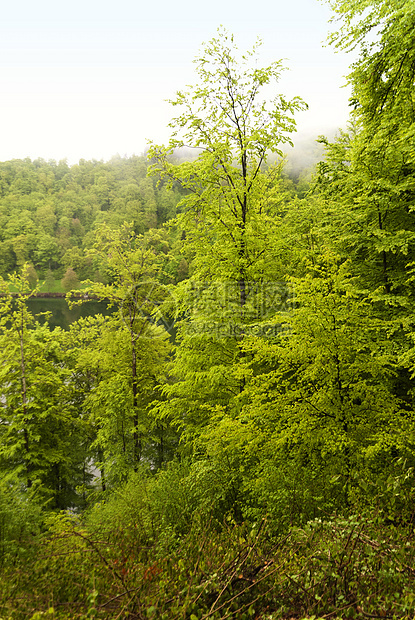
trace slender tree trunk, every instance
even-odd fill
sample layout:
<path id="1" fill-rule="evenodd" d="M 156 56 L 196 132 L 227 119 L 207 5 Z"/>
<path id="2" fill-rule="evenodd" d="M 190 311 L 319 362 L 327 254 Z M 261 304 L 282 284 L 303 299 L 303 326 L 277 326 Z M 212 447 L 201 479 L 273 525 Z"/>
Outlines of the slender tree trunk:
<path id="1" fill-rule="evenodd" d="M 23 313 L 22 315 L 21 329 L 19 333 L 20 339 L 20 359 L 21 381 L 21 398 L 23 414 L 24 431 L 24 441 L 26 457 L 26 467 L 27 485 L 29 489 L 32 485 L 32 482 L 30 474 L 31 467 L 30 466 L 30 447 L 29 434 L 26 426 L 27 416 L 27 394 L 26 371 L 23 336 L 24 332 L 23 317 Z"/>
<path id="2" fill-rule="evenodd" d="M 386 250 L 382 250 L 382 258 L 383 276 L 384 284 L 386 293 L 390 294 L 390 284 L 388 274 L 387 255 L 385 251 Z M 380 230 L 383 230 L 383 222 L 380 210 L 378 209 L 378 222 Z"/>
<path id="3" fill-rule="evenodd" d="M 133 404 L 133 453 L 134 471 L 138 471 L 138 463 L 140 462 L 141 456 L 142 445 L 139 432 L 138 396 L 137 383 L 137 361 L 135 343 L 135 337 L 133 331 L 133 325 L 130 326 L 131 334 L 132 358 L 132 382 Z"/>
<path id="4" fill-rule="evenodd" d="M 243 311 L 247 301 L 247 288 L 245 264 L 247 251 L 246 242 L 246 231 L 248 204 L 247 174 L 246 157 L 245 152 L 242 157 L 242 170 L 244 186 L 244 191 L 241 203 L 241 220 L 239 224 L 240 232 L 241 236 L 239 248 L 239 258 L 240 262 L 239 269 L 239 281 L 238 281 L 240 297 L 241 318 L 243 321 Z"/>
<path id="5" fill-rule="evenodd" d="M 101 465 L 100 470 L 101 485 L 101 489 L 105 492 L 106 488 L 106 484 L 105 469 L 104 465 Z M 100 463 L 102 464 L 103 460 L 103 453 L 101 449 L 99 449 L 98 452 L 98 458 Z"/>

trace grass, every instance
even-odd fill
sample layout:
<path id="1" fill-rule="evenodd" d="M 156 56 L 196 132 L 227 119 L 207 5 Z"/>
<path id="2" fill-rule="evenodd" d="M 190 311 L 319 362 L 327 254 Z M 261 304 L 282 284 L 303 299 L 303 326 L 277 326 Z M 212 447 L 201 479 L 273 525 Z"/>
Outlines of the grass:
<path id="1" fill-rule="evenodd" d="M 62 286 L 61 281 L 62 280 L 42 280 L 44 281 L 39 281 L 39 292 L 56 293 L 66 293 L 66 292 Z"/>

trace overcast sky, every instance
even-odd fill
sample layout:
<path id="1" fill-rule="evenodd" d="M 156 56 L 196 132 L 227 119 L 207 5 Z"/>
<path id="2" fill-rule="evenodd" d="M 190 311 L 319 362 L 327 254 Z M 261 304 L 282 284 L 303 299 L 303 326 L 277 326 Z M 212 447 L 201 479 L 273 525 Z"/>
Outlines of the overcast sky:
<path id="1" fill-rule="evenodd" d="M 288 96 L 300 95 L 309 105 L 309 111 L 297 116 L 299 133 L 319 134 L 347 123 L 349 90 L 343 87 L 351 58 L 323 45 L 329 30 L 330 9 L 316 0 L 266 0 L 256 3 L 251 0 L 211 0 L 199 3 L 194 0 L 75 0 L 15 0 L 3 4 L 0 25 L 0 161 L 16 158 L 68 159 L 69 163 L 77 162 L 80 158 L 109 160 L 115 154 L 125 155 L 142 154 L 149 138 L 161 143 L 168 140 L 167 124 L 174 112 L 165 100 L 174 96 L 175 91 L 196 81 L 193 60 L 203 42 L 215 36 L 218 26 L 222 25 L 234 34 L 240 50 L 249 49 L 259 35 L 264 40 L 259 64 L 283 58 L 288 69 L 280 83 L 280 91 Z"/>

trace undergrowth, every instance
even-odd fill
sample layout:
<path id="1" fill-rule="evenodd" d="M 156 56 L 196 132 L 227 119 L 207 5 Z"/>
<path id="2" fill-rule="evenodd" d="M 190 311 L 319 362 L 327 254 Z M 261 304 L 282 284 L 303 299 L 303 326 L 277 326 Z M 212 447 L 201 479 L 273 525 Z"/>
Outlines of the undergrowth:
<path id="1" fill-rule="evenodd" d="M 130 618 L 136 620 L 211 620 L 231 618 L 241 620 L 277 620 L 289 618 L 413 618 L 415 611 L 415 539 L 412 525 L 387 524 L 379 518 L 352 516 L 310 521 L 304 526 L 277 533 L 266 518 L 255 524 L 238 524 L 229 519 L 221 523 L 213 520 L 195 519 L 185 535 L 171 536 L 169 541 L 145 531 L 137 523 L 97 522 L 88 528 L 74 515 L 63 513 L 47 517 L 44 533 L 25 543 L 31 552 L 18 554 L 1 569 L 0 592 L 0 617 L 5 620 L 40 619 Z"/>

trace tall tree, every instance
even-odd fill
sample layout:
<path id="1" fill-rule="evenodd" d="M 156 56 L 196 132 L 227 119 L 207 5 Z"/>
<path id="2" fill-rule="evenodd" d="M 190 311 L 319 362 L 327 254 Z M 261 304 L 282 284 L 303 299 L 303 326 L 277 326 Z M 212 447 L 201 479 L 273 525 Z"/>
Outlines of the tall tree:
<path id="1" fill-rule="evenodd" d="M 415 16 L 412 3 L 407 0 L 392 2 L 385 0 L 334 0 L 330 3 L 340 22 L 340 29 L 331 35 L 332 44 L 347 50 L 357 50 L 358 56 L 351 68 L 349 79 L 352 89 L 352 126 L 349 134 L 343 133 L 335 143 L 327 145 L 327 160 L 320 165 L 319 189 L 326 204 L 326 231 L 331 230 L 331 241 L 344 260 L 351 260 L 350 271 L 356 277 L 355 284 L 362 295 L 370 295 L 373 310 L 388 323 L 389 337 L 393 336 L 399 370 L 394 391 L 409 403 L 412 399 L 413 383 L 407 368 L 408 358 L 414 321 L 413 312 L 414 297 L 411 272 L 414 265 L 415 245 L 415 214 L 413 205 L 415 196 L 415 98 L 413 86 L 415 75 L 415 55 L 414 46 Z"/>
<path id="2" fill-rule="evenodd" d="M 178 206 L 179 214 L 176 221 L 184 239 L 183 251 L 190 264 L 191 280 L 183 283 L 179 293 L 180 307 L 186 318 L 182 325 L 174 372 L 180 381 L 172 388 L 170 406 L 179 408 L 178 419 L 185 420 L 186 427 L 197 426 L 208 416 L 208 409 L 216 405 L 225 406 L 243 387 L 243 378 L 231 377 L 231 366 L 240 354 L 239 345 L 248 328 L 264 318 L 264 297 L 262 287 L 281 278 L 280 259 L 274 244 L 282 200 L 279 190 L 280 165 L 266 165 L 269 153 L 281 154 L 281 145 L 290 142 L 289 134 L 296 128 L 292 114 L 306 106 L 298 97 L 288 102 L 281 94 L 268 101 L 263 92 L 275 87 L 283 68 L 279 61 L 261 69 L 255 64 L 260 41 L 248 53 L 239 54 L 232 36 L 224 30 L 219 30 L 218 35 L 205 45 L 200 55 L 196 59 L 198 83 L 187 91 L 180 91 L 171 103 L 182 112 L 171 121 L 172 137 L 167 147 L 152 145 L 149 152 L 153 164 L 150 170 L 173 184 L 177 182 L 186 190 L 186 196 Z M 176 164 L 171 159 L 176 150 L 185 147 L 192 148 L 197 155 L 193 161 Z"/>
<path id="3" fill-rule="evenodd" d="M 156 443 L 162 442 L 162 428 L 148 411 L 152 402 L 158 399 L 161 385 L 164 379 L 165 361 L 170 349 L 168 334 L 161 325 L 157 325 L 157 309 L 163 300 L 165 287 L 156 280 L 165 256 L 158 256 L 154 235 L 144 237 L 136 235 L 129 225 L 124 225 L 120 230 L 114 231 L 103 225 L 97 234 L 95 247 L 90 253 L 92 259 L 106 277 L 108 284 L 92 283 L 84 289 L 82 302 L 90 296 L 107 301 L 115 310 L 113 316 L 104 321 L 102 317 L 94 321 L 84 321 L 73 327 L 72 345 L 79 338 L 85 345 L 85 350 L 76 355 L 73 365 L 75 373 L 93 373 L 92 387 L 82 407 L 88 412 L 96 433 L 95 450 L 102 455 L 102 462 L 108 478 L 125 478 L 132 470 L 136 470 L 144 456 L 155 465 L 162 459 Z M 149 453 L 148 445 L 157 448 Z"/>
<path id="4" fill-rule="evenodd" d="M 178 182 L 188 193 L 179 205 L 183 212 L 178 218 L 178 224 L 186 232 L 186 246 L 194 251 L 193 272 L 205 280 L 227 280 L 238 283 L 240 291 L 240 304 L 244 305 L 247 298 L 247 284 L 252 278 L 252 272 L 262 269 L 269 223 L 267 216 L 275 212 L 276 198 L 273 186 L 278 178 L 280 168 L 270 166 L 265 170 L 268 154 L 273 153 L 281 154 L 282 144 L 291 142 L 289 134 L 296 129 L 292 113 L 306 106 L 299 97 L 289 101 L 277 94 L 270 102 L 263 98 L 262 90 L 277 82 L 282 71 L 282 62 L 275 62 L 265 68 L 256 68 L 255 63 L 260 41 L 240 58 L 232 36 L 219 29 L 218 36 L 206 44 L 200 57 L 195 59 L 199 82 L 187 92 L 178 92 L 171 105 L 181 107 L 182 113 L 170 122 L 173 134 L 168 147 L 152 146 L 148 154 L 153 160 L 151 171 L 173 182 Z M 176 165 L 168 160 L 174 150 L 190 146 L 199 155 L 195 160 Z"/>
<path id="5" fill-rule="evenodd" d="M 415 70 L 415 17 L 412 3 L 407 0 L 386 1 L 334 0 L 330 3 L 340 22 L 340 30 L 331 35 L 332 44 L 347 50 L 356 49 L 359 53 L 350 73 L 353 130 L 349 139 L 344 134 L 337 143 L 328 146 L 330 161 L 321 166 L 330 195 L 342 207 L 333 210 L 336 234 L 345 255 L 354 259 L 355 270 L 361 277 L 361 285 L 389 304 L 401 304 L 411 291 L 407 284 L 406 268 L 415 250 L 415 216 L 413 206 L 415 191 L 415 158 L 414 154 L 415 102 L 414 88 Z"/>
<path id="6" fill-rule="evenodd" d="M 1 280 L 0 315 L 0 351 L 1 361 L 0 388 L 2 396 L 0 430 L 0 474 L 20 480 L 26 488 L 38 488 L 52 498 L 52 507 L 64 508 L 73 503 L 75 496 L 75 486 L 82 481 L 78 478 L 77 466 L 81 467 L 76 447 L 79 427 L 72 402 L 69 380 L 69 373 L 65 367 L 61 347 L 59 329 L 51 333 L 46 323 L 43 327 L 27 308 L 27 301 L 33 292 L 29 282 L 28 265 L 23 268 L 22 275 L 13 277 L 9 284 Z M 16 296 L 12 296 L 9 290 L 10 283 L 17 290 Z"/>

